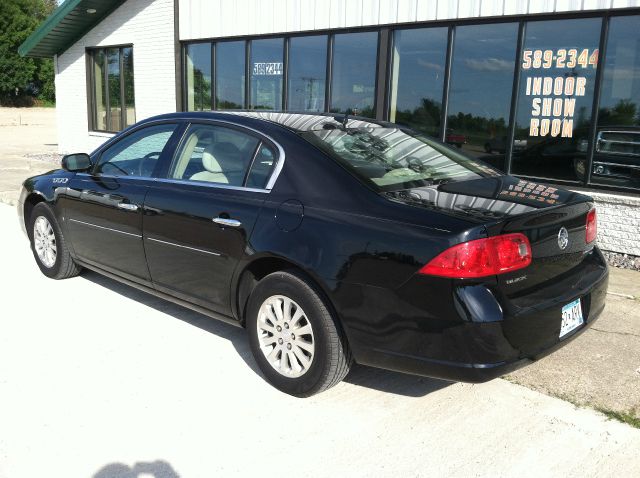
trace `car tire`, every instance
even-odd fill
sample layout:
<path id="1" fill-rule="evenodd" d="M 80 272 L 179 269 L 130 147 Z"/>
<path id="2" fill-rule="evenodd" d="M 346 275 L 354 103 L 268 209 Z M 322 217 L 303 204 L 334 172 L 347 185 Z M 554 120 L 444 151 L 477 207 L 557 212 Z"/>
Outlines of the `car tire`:
<path id="1" fill-rule="evenodd" d="M 272 273 L 263 278 L 252 291 L 247 307 L 246 326 L 252 353 L 260 369 L 269 383 L 281 391 L 297 397 L 307 397 L 321 392 L 337 384 L 347 375 L 353 362 L 346 338 L 321 292 L 298 272 L 289 270 Z"/>
<path id="2" fill-rule="evenodd" d="M 31 249 L 37 264 L 44 275 L 53 279 L 64 279 L 76 276 L 80 273 L 81 269 L 73 260 L 70 254 L 64 237 L 51 208 L 45 203 L 38 203 L 33 210 L 29 222 L 29 236 L 31 243 Z"/>

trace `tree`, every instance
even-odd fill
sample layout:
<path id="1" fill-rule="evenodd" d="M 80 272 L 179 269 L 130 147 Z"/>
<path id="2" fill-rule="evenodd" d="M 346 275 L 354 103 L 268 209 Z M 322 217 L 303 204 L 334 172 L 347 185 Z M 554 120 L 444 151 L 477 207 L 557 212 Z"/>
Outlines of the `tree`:
<path id="1" fill-rule="evenodd" d="M 52 99 L 53 72 L 51 59 L 21 58 L 18 53 L 18 48 L 37 27 L 56 7 L 56 0 L 1 0 L 0 5 L 0 102 L 12 101 L 12 97 L 21 96 L 35 91 L 44 92 Z"/>

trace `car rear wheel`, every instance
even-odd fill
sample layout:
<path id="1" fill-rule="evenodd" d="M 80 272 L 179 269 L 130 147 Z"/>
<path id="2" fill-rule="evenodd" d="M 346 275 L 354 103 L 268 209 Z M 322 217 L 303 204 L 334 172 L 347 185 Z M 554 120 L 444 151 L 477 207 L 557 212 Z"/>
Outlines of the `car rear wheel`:
<path id="1" fill-rule="evenodd" d="M 345 337 L 322 296 L 311 283 L 294 271 L 283 271 L 268 275 L 257 284 L 249 299 L 246 324 L 253 356 L 268 382 L 283 392 L 300 397 L 307 397 L 323 391 L 339 383 L 347 374 L 352 363 L 351 354 Z"/>
<path id="2" fill-rule="evenodd" d="M 61 230 L 50 207 L 45 203 L 39 203 L 34 208 L 31 215 L 29 231 L 31 242 L 31 247 L 35 260 L 43 274 L 50 278 L 57 279 L 64 279 L 78 275 L 81 269 L 71 257 Z"/>

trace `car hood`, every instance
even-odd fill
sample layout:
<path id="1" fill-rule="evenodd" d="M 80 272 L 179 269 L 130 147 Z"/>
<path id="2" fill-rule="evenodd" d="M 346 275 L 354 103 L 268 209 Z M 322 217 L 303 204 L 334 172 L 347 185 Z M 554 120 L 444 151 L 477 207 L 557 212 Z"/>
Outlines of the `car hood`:
<path id="1" fill-rule="evenodd" d="M 525 214 L 542 209 L 591 200 L 588 196 L 560 188 L 518 178 L 511 176 L 496 176 L 414 188 L 384 193 L 389 199 L 417 207 L 425 208 L 479 223 L 497 221 L 509 217 Z"/>

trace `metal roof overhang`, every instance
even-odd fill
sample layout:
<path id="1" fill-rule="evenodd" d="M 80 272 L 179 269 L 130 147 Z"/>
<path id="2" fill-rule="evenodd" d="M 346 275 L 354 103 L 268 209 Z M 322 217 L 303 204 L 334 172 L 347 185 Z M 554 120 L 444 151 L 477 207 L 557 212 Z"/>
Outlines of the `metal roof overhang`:
<path id="1" fill-rule="evenodd" d="M 21 56 L 38 57 L 51 57 L 64 51 L 77 41 L 86 33 L 126 0 L 66 0 L 19 46 L 18 51 Z M 88 10 L 95 10 L 95 13 L 88 13 Z"/>

